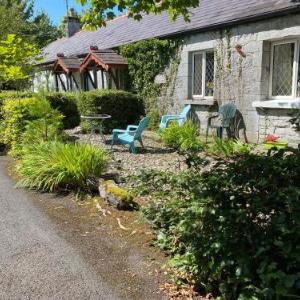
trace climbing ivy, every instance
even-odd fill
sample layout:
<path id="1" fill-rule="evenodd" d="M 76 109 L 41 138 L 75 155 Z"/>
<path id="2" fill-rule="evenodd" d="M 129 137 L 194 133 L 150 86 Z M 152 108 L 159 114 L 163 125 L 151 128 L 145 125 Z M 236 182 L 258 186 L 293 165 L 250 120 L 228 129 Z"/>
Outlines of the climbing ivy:
<path id="1" fill-rule="evenodd" d="M 121 55 L 127 60 L 129 67 L 129 74 L 132 85 L 132 89 L 143 98 L 146 110 L 148 112 L 156 108 L 157 99 L 160 95 L 164 86 L 155 82 L 155 77 L 159 74 L 163 73 L 170 64 L 170 63 L 176 56 L 177 50 L 180 42 L 177 40 L 170 40 L 148 39 L 150 40 L 140 41 L 135 43 L 122 46 L 120 50 Z M 166 76 L 166 81 L 167 81 L 170 76 Z M 175 70 L 174 69 L 171 65 L 171 70 Z"/>

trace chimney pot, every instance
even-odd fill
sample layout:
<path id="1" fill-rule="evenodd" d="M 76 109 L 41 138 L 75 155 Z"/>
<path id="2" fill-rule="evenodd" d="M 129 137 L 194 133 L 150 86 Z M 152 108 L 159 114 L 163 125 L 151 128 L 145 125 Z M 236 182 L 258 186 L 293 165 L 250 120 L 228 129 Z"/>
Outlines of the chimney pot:
<path id="1" fill-rule="evenodd" d="M 98 51 L 99 50 L 98 46 L 94 45 L 90 45 L 90 50 L 93 51 Z"/>

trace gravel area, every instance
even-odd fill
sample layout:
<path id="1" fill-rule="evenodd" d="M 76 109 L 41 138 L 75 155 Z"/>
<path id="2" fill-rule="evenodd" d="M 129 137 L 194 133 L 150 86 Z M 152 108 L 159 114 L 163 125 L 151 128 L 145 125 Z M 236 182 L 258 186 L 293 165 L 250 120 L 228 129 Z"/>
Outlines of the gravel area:
<path id="1" fill-rule="evenodd" d="M 100 135 L 96 134 L 91 136 L 88 134 L 84 134 L 80 133 L 80 129 L 76 128 L 71 130 L 66 130 L 66 133 L 80 142 L 89 143 L 107 149 L 112 154 L 113 160 L 112 169 L 117 169 L 123 176 L 128 174 L 132 175 L 137 173 L 142 169 L 153 169 L 163 171 L 180 172 L 187 168 L 184 162 L 184 158 L 172 150 L 166 148 L 159 142 L 156 134 L 146 130 L 143 135 L 144 149 L 136 142 L 136 154 L 131 154 L 128 149 L 128 146 L 118 145 L 114 145 L 112 150 L 111 147 L 111 135 L 105 135 L 106 143 L 103 142 Z"/>

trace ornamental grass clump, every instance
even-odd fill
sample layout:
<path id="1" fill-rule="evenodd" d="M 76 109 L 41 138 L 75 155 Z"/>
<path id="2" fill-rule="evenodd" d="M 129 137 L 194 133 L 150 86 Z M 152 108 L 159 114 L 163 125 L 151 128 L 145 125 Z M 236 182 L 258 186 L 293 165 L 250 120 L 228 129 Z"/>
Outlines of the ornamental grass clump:
<path id="1" fill-rule="evenodd" d="M 22 157 L 17 166 L 17 171 L 21 177 L 20 181 L 20 185 L 26 187 L 43 191 L 55 192 L 62 191 L 89 192 L 87 182 L 90 177 L 100 177 L 106 169 L 109 158 L 106 151 L 90 145 L 84 144 L 73 144 L 69 143 L 65 144 L 57 140 L 52 142 L 43 142 L 26 147 Z"/>

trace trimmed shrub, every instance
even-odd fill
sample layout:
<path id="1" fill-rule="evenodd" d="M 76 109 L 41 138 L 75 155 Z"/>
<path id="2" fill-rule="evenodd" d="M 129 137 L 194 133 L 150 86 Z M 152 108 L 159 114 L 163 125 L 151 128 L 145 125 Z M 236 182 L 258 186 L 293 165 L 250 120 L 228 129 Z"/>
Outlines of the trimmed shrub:
<path id="1" fill-rule="evenodd" d="M 135 95 L 131 93 L 119 90 L 96 90 L 98 91 L 83 92 L 78 95 L 78 108 L 81 115 L 93 115 L 101 113 L 108 114 L 112 116 L 112 118 L 105 121 L 104 124 L 106 131 L 110 131 L 115 128 L 125 128 L 129 124 L 137 124 L 144 113 L 144 109 L 142 101 Z M 83 121 L 81 125 L 84 129 L 88 129 L 88 124 Z"/>
<path id="2" fill-rule="evenodd" d="M 58 93 L 49 93 L 45 94 L 46 99 L 50 102 L 52 108 L 56 109 L 61 112 L 64 117 L 62 121 L 64 126 L 64 129 L 70 129 L 76 127 L 80 125 L 80 116 L 77 105 L 77 100 L 76 99 L 77 95 L 74 93 L 60 93 L 56 92 Z"/>
<path id="3" fill-rule="evenodd" d="M 90 177 L 100 177 L 105 170 L 108 162 L 108 155 L 105 150 L 86 144 L 66 144 L 56 141 L 51 142 L 43 142 L 26 147 L 23 155 L 17 166 L 17 170 L 21 177 L 20 185 L 33 189 L 51 192 L 65 190 L 69 191 L 73 190 L 77 192 L 87 191 L 87 182 Z"/>

